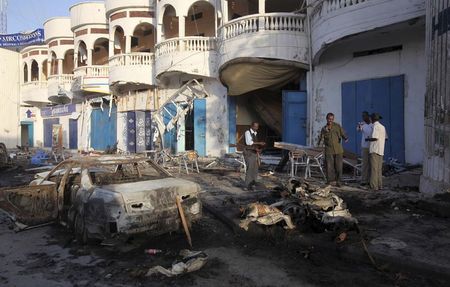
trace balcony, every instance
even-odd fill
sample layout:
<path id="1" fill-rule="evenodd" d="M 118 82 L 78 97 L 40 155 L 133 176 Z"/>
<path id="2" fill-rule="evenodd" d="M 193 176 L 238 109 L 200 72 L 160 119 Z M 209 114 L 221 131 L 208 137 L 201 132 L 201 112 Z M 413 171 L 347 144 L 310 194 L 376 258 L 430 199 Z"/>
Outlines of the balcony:
<path id="1" fill-rule="evenodd" d="M 209 77 L 213 77 L 217 76 L 217 62 L 218 60 L 216 46 L 216 39 L 212 37 L 184 37 L 182 38 L 176 38 L 167 40 L 160 43 L 156 46 L 156 76 L 159 77 L 164 73 L 175 72 Z"/>
<path id="2" fill-rule="evenodd" d="M 221 59 L 220 66 L 222 67 L 229 62 L 241 58 L 266 58 L 299 62 L 307 67 L 308 61 L 308 39 L 306 31 L 306 25 L 305 16 L 300 14 L 286 13 L 270 13 L 266 14 L 256 14 L 243 17 L 230 21 L 219 28 L 220 42 L 220 49 Z"/>
<path id="3" fill-rule="evenodd" d="M 74 78 L 72 86 L 72 91 L 75 92 L 93 93 L 108 94 L 110 93 L 109 86 L 109 66 L 85 66 L 74 69 Z"/>
<path id="4" fill-rule="evenodd" d="M 155 85 L 155 76 L 154 72 L 155 56 L 153 53 L 132 53 L 128 54 L 115 55 L 109 59 L 109 85 L 112 86 L 142 86 L 147 87 Z"/>
<path id="5" fill-rule="evenodd" d="M 312 49 L 314 58 L 320 55 L 325 48 L 327 46 L 338 40 L 349 36 L 413 19 L 425 15 L 425 0 L 330 0 L 328 1 L 316 1 L 313 11 L 311 23 L 312 25 Z"/>
<path id="6" fill-rule="evenodd" d="M 70 90 L 71 90 L 74 77 L 75 76 L 71 74 L 68 74 L 64 75 L 55 75 L 49 76 L 48 81 L 48 96 L 49 100 L 54 98 L 54 97 L 59 95 L 64 94 L 68 95 Z"/>
<path id="7" fill-rule="evenodd" d="M 21 101 L 26 104 L 37 107 L 41 107 L 50 104 L 48 100 L 47 81 L 33 81 L 29 82 L 21 84 Z"/>
<path id="8" fill-rule="evenodd" d="M 125 1 L 121 0 L 107 0 L 105 3 L 107 16 L 108 15 L 110 15 L 116 11 L 120 10 L 124 8 L 154 8 L 154 1 L 152 0 L 151 1 L 147 0 L 129 0 Z"/>

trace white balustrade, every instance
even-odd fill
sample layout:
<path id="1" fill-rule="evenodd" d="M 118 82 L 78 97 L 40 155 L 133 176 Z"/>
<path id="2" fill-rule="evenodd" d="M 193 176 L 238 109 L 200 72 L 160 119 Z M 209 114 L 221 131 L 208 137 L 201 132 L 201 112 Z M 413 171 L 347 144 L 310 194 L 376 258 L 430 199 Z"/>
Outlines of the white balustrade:
<path id="1" fill-rule="evenodd" d="M 47 81 L 32 81 L 28 82 L 22 83 L 22 87 L 25 88 L 34 88 L 32 89 L 39 88 L 47 88 Z"/>
<path id="2" fill-rule="evenodd" d="M 73 81 L 74 75 L 70 74 L 64 74 L 62 75 L 53 75 L 49 76 L 48 81 L 51 82 L 56 82 L 59 84 L 71 84 Z"/>
<path id="3" fill-rule="evenodd" d="M 192 51 L 193 52 L 197 51 L 204 52 L 211 51 L 216 49 L 216 39 L 211 37 L 184 37 L 180 38 L 170 39 L 162 42 L 156 46 L 156 55 L 161 56 L 171 54 L 175 52 L 188 52 Z"/>
<path id="4" fill-rule="evenodd" d="M 82 66 L 84 67 L 79 67 L 74 70 L 74 73 L 75 77 L 108 77 L 109 75 L 109 67 L 107 66 Z"/>
<path id="5" fill-rule="evenodd" d="M 124 66 L 148 66 L 153 65 L 155 58 L 154 54 L 152 53 L 131 53 L 129 54 L 124 54 L 116 55 L 110 58 L 109 62 L 109 66 L 111 67 Z"/>
<path id="6" fill-rule="evenodd" d="M 268 13 L 266 14 L 259 14 L 242 17 L 231 21 L 227 23 L 220 28 L 220 33 L 223 41 L 224 40 L 230 39 L 244 34 L 255 33 L 262 31 L 284 31 L 305 32 L 305 16 L 301 14 L 285 13 Z"/>
<path id="7" fill-rule="evenodd" d="M 326 1 L 323 1 L 319 3 L 316 9 L 314 9 L 313 16 L 314 19 L 317 19 L 319 17 L 323 17 L 328 14 L 341 9 L 358 5 L 359 4 L 371 1 L 372 0 L 330 0 Z"/>

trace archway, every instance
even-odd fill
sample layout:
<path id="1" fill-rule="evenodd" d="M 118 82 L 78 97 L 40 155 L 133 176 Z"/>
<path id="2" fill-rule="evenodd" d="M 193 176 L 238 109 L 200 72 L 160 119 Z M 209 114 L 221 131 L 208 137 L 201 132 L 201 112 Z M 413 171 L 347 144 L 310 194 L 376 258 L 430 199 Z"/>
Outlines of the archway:
<path id="1" fill-rule="evenodd" d="M 51 52 L 51 67 L 50 74 L 53 75 L 57 75 L 58 73 L 58 60 L 55 52 Z"/>
<path id="2" fill-rule="evenodd" d="M 48 65 L 48 61 L 47 59 L 43 61 L 42 65 L 41 80 L 43 81 L 47 81 L 48 77 L 48 70 L 47 63 Z"/>
<path id="3" fill-rule="evenodd" d="M 23 75 L 24 83 L 27 83 L 29 79 L 28 78 L 28 65 L 29 64 L 25 63 L 23 69 Z"/>
<path id="4" fill-rule="evenodd" d="M 33 60 L 31 66 L 31 81 L 39 81 L 39 65 L 36 60 Z"/>
<path id="5" fill-rule="evenodd" d="M 265 3 L 265 12 L 268 13 L 287 12 L 291 12 L 298 11 L 302 8 L 303 4 L 304 1 L 292 0 L 285 0 L 281 1 L 277 0 L 266 0 Z"/>
<path id="6" fill-rule="evenodd" d="M 122 54 L 125 53 L 126 41 L 126 40 L 123 28 L 119 26 L 117 26 L 114 32 L 114 55 Z"/>
<path id="7" fill-rule="evenodd" d="M 78 54 L 77 67 L 87 66 L 87 60 L 88 55 L 87 52 L 87 48 L 86 44 L 82 41 L 80 41 L 78 45 Z"/>
<path id="8" fill-rule="evenodd" d="M 170 5 L 169 5 L 164 8 L 166 9 L 165 10 L 163 16 L 163 31 L 164 39 L 168 40 L 167 39 L 179 37 L 179 20 L 174 7 Z"/>
<path id="9" fill-rule="evenodd" d="M 75 50 L 71 49 L 65 52 L 63 63 L 63 74 L 72 74 L 74 69 L 74 51 Z"/>
<path id="10" fill-rule="evenodd" d="M 95 41 L 92 56 L 92 64 L 95 65 L 104 65 L 108 63 L 109 51 L 109 40 L 106 38 L 100 38 Z"/>
<path id="11" fill-rule="evenodd" d="M 215 37 L 216 31 L 216 24 L 215 9 L 213 5 L 208 2 L 204 1 L 197 1 L 189 7 L 188 15 L 185 22 L 185 30 L 186 36 L 194 36 Z"/>
<path id="12" fill-rule="evenodd" d="M 253 14 L 258 14 L 259 12 L 259 5 L 258 0 L 229 0 L 228 3 L 228 20 L 231 20 L 245 16 Z M 279 1 L 277 2 L 281 2 L 283 1 Z"/>
<path id="13" fill-rule="evenodd" d="M 153 25 L 146 23 L 140 23 L 135 29 L 133 33 L 133 37 L 131 39 L 131 51 L 134 52 L 148 52 L 146 53 L 154 52 L 154 50 L 156 39 L 156 31 Z"/>

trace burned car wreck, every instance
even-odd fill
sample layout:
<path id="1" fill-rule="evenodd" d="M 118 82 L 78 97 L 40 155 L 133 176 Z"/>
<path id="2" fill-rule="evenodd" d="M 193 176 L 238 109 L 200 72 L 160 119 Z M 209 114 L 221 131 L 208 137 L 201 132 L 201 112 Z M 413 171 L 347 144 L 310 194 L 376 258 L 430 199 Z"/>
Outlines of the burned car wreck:
<path id="1" fill-rule="evenodd" d="M 179 230 L 181 226 L 181 220 L 177 203 L 177 198 L 180 202 L 188 225 L 200 218 L 202 214 L 202 206 L 198 197 L 200 188 L 198 184 L 171 176 L 167 171 L 149 159 L 127 156 L 112 156 L 108 157 L 82 157 L 70 159 L 62 162 L 50 171 L 38 174 L 29 186 L 0 189 L 0 209 L 7 213 L 16 224 L 18 229 L 24 229 L 56 221 L 72 229 L 79 241 L 85 243 L 92 239 L 103 240 L 124 237 L 139 233 L 147 233 L 154 236 L 165 233 Z"/>

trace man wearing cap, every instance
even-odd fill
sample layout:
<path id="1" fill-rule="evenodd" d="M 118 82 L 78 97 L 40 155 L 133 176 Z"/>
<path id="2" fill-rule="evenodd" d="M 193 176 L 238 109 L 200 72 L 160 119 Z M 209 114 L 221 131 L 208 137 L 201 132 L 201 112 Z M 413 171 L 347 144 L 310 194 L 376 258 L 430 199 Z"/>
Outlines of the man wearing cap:
<path id="1" fill-rule="evenodd" d="M 361 185 L 364 186 L 369 183 L 370 176 L 370 163 L 369 154 L 370 142 L 366 141 L 366 138 L 372 138 L 373 126 L 369 113 L 365 110 L 362 115 L 363 122 L 360 122 L 357 127 L 357 131 L 361 133 L 361 152 L 362 160 Z"/>
<path id="2" fill-rule="evenodd" d="M 323 141 L 325 148 L 325 155 L 327 175 L 327 183 L 331 184 L 332 181 L 336 181 L 336 186 L 341 187 L 341 181 L 343 165 L 343 155 L 344 151 L 341 142 L 343 138 L 348 143 L 348 138 L 343 129 L 340 125 L 334 122 L 334 113 L 328 113 L 326 117 L 327 125 L 322 128 L 318 144 L 320 146 Z"/>
<path id="3" fill-rule="evenodd" d="M 382 170 L 384 151 L 386 138 L 386 128 L 378 121 L 383 118 L 377 113 L 372 113 L 371 118 L 373 125 L 373 131 L 371 137 L 366 139 L 367 142 L 370 142 L 370 149 L 369 147 L 371 171 L 370 178 L 370 188 L 374 190 L 378 190 L 382 189 Z"/>

